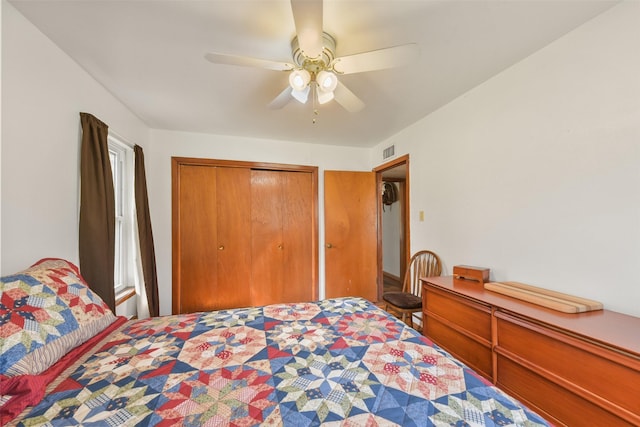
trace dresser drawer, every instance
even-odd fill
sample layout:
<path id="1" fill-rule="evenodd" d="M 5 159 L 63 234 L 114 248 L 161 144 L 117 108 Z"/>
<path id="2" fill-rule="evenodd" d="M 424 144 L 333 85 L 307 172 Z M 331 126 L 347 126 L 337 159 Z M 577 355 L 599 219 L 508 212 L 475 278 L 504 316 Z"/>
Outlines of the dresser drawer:
<path id="1" fill-rule="evenodd" d="M 439 345 L 476 371 L 493 382 L 493 372 L 491 334 L 491 308 L 486 305 L 425 285 L 423 289 L 423 316 L 424 322 L 423 333 Z"/>
<path id="2" fill-rule="evenodd" d="M 427 336 L 433 341 L 489 380 L 493 382 L 492 373 L 492 351 L 489 343 L 483 343 L 477 341 L 433 317 L 426 315 L 423 334 Z"/>
<path id="3" fill-rule="evenodd" d="M 438 316 L 454 326 L 486 341 L 491 342 L 491 310 L 490 306 L 481 304 L 455 295 L 437 290 L 432 288 L 427 285 L 423 289 L 423 309 L 427 316 L 432 315 Z"/>
<path id="4" fill-rule="evenodd" d="M 616 414 L 590 402 L 578 395 L 556 384 L 538 373 L 527 368 L 505 357 L 498 355 L 497 362 L 498 381 L 496 385 L 500 388 L 516 398 L 544 417 L 558 425 L 575 426 L 614 426 L 618 427 L 631 426 L 638 426 L 636 422 L 625 420 Z"/>
<path id="5" fill-rule="evenodd" d="M 536 394 L 540 396 L 528 396 L 527 399 L 545 399 L 543 407 L 551 405 L 554 399 L 547 393 L 528 391 L 526 386 L 519 385 L 514 378 L 514 363 L 534 372 L 552 382 L 563 389 L 612 413 L 640 422 L 640 360 L 586 340 L 563 333 L 511 315 L 497 310 L 495 314 L 497 321 L 497 344 L 495 350 L 498 354 L 498 362 L 497 373 L 498 383 L 510 389 L 518 388 L 518 394 Z"/>

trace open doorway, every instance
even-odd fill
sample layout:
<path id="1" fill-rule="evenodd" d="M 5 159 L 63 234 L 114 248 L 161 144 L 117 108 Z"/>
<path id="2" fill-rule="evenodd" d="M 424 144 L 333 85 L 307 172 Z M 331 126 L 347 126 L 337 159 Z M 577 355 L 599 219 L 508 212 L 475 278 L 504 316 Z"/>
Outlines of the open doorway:
<path id="1" fill-rule="evenodd" d="M 410 234 L 409 225 L 410 221 L 409 196 L 409 156 L 405 155 L 375 168 L 377 187 L 379 191 L 378 222 L 378 300 L 381 300 L 382 295 L 385 291 L 400 290 L 404 277 L 403 277 L 410 254 Z M 395 192 L 395 197 L 390 197 L 390 192 Z M 386 197 L 382 197 L 387 190 Z"/>

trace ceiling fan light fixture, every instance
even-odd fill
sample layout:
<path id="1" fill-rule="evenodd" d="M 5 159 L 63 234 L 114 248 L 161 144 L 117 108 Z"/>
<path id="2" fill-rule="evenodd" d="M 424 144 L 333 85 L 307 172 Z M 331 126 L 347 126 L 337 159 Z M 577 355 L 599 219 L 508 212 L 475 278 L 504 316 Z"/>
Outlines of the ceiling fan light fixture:
<path id="1" fill-rule="evenodd" d="M 299 90 L 295 89 L 291 91 L 291 94 L 294 99 L 303 104 L 307 102 L 310 90 L 310 86 L 308 85 L 301 90 Z"/>
<path id="2" fill-rule="evenodd" d="M 333 73 L 329 71 L 323 70 L 318 73 L 316 77 L 316 81 L 321 92 L 332 92 L 336 89 L 338 82 L 337 76 Z"/>
<path id="3" fill-rule="evenodd" d="M 292 88 L 296 91 L 303 91 L 306 87 L 308 90 L 308 86 L 311 79 L 311 75 L 307 70 L 303 69 L 295 69 L 290 73 L 289 78 L 289 83 Z"/>
<path id="4" fill-rule="evenodd" d="M 325 104 L 330 101 L 334 99 L 334 95 L 333 91 L 326 91 L 318 90 L 317 93 L 317 100 L 320 105 Z"/>

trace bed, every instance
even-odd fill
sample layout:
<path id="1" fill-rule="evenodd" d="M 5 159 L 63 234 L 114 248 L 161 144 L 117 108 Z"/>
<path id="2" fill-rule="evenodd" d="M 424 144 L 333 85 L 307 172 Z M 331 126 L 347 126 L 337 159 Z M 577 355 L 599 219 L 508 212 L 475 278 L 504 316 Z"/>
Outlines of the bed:
<path id="1" fill-rule="evenodd" d="M 18 274 L 2 278 L 0 301 L 0 381 L 0 424 L 27 426 L 136 426 L 237 426 L 260 425 L 307 426 L 316 425 L 369 426 L 380 425 L 529 426 L 548 425 L 543 419 L 495 387 L 414 330 L 362 298 L 343 298 L 169 316 L 129 321 L 115 316 L 86 286 L 76 267 L 66 260 L 47 259 Z"/>

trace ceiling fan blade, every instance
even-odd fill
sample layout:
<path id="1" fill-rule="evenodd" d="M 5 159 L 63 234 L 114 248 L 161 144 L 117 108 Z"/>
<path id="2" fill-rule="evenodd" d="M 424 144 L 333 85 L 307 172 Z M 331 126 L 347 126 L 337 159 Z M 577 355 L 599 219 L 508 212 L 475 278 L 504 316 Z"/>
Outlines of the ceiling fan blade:
<path id="1" fill-rule="evenodd" d="M 279 71 L 289 71 L 295 69 L 294 65 L 290 63 L 267 60 L 252 57 L 215 53 L 207 53 L 204 58 L 213 63 L 220 64 L 235 65 L 240 66 L 255 67 Z"/>
<path id="2" fill-rule="evenodd" d="M 419 46 L 415 43 L 407 44 L 360 53 L 336 58 L 333 62 L 333 66 L 335 71 L 340 74 L 350 74 L 369 71 L 398 67 L 406 65 L 415 59 L 419 54 Z"/>
<path id="3" fill-rule="evenodd" d="M 317 58 L 322 54 L 323 48 L 323 4 L 322 0 L 291 0 L 291 5 L 297 34 L 299 47 L 306 57 L 313 58 Z"/>
<path id="4" fill-rule="evenodd" d="M 284 90 L 271 101 L 267 106 L 271 109 L 280 109 L 284 107 L 292 98 L 291 94 L 292 90 L 291 86 L 287 86 Z"/>
<path id="5" fill-rule="evenodd" d="M 334 92 L 334 99 L 344 108 L 348 111 L 353 113 L 361 111 L 366 105 L 351 91 L 345 85 L 338 81 L 337 87 Z"/>

